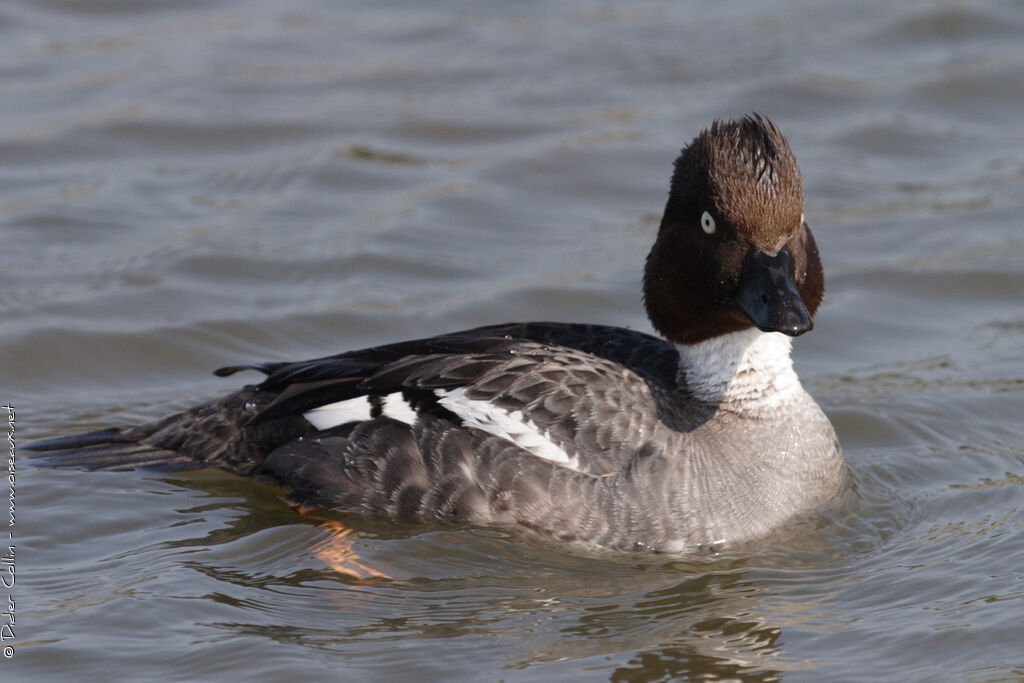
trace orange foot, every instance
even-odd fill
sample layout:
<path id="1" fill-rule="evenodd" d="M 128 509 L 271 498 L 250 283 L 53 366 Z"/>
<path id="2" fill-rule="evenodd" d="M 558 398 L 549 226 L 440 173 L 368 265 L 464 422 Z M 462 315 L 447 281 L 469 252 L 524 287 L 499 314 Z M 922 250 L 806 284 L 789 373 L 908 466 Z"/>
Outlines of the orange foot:
<path id="1" fill-rule="evenodd" d="M 355 532 L 339 521 L 322 517 L 319 513 L 319 508 L 310 508 L 303 506 L 296 506 L 300 518 L 318 521 L 317 528 L 325 531 L 324 537 L 313 545 L 311 550 L 314 555 L 336 572 L 361 580 L 372 578 L 391 580 L 391 577 L 362 563 L 354 547 Z"/>

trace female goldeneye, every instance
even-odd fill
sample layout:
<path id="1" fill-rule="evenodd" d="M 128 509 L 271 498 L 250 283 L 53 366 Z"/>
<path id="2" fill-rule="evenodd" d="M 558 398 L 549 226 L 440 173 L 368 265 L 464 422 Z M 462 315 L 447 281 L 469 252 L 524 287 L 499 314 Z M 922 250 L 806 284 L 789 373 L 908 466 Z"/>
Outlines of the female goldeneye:
<path id="1" fill-rule="evenodd" d="M 644 272 L 643 293 L 648 316 L 665 340 L 618 327 L 544 322 L 504 324 L 350 352 L 315 360 L 232 367 L 216 371 L 221 377 L 249 367 L 267 374 L 264 382 L 158 421 L 36 443 L 33 449 L 50 452 L 50 465 L 104 469 L 220 467 L 241 474 L 271 478 L 291 487 L 303 502 L 353 513 L 480 523 L 518 523 L 562 539 L 574 539 L 613 548 L 682 552 L 722 548 L 763 536 L 781 526 L 832 508 L 850 487 L 850 476 L 831 424 L 797 379 L 790 357 L 790 338 L 809 331 L 824 290 L 823 272 L 814 238 L 803 218 L 804 193 L 798 165 L 785 138 L 771 121 L 756 115 L 710 125 L 677 158 L 667 206 Z"/>

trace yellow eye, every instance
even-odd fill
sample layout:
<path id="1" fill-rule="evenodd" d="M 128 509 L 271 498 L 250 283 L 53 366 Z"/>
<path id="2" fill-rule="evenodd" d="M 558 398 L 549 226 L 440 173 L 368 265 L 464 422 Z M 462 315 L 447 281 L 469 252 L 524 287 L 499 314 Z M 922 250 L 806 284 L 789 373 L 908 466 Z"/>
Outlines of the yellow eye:
<path id="1" fill-rule="evenodd" d="M 704 232 L 709 235 L 714 233 L 716 229 L 716 224 L 715 220 L 708 211 L 704 211 L 701 217 L 701 226 Z"/>

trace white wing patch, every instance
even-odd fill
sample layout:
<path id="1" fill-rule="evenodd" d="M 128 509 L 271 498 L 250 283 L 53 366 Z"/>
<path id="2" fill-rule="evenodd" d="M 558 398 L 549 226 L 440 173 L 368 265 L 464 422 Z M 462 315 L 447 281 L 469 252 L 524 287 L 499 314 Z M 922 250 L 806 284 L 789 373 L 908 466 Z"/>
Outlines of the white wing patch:
<path id="1" fill-rule="evenodd" d="M 303 417 L 319 430 L 324 430 L 347 423 L 369 420 L 371 408 L 369 397 L 364 396 L 327 404 L 303 413 Z"/>
<path id="2" fill-rule="evenodd" d="M 487 401 L 468 398 L 464 387 L 451 390 L 435 390 L 439 404 L 458 416 L 466 425 L 505 439 L 538 457 L 560 466 L 579 471 L 579 458 L 569 456 L 563 449 L 555 444 L 534 424 L 525 418 L 521 410 L 508 411 Z M 325 430 L 348 423 L 372 420 L 372 404 L 369 396 L 361 396 L 323 405 L 302 414 L 317 430 Z M 399 391 L 380 398 L 381 415 L 411 425 L 416 423 L 419 415 L 408 403 Z"/>
<path id="3" fill-rule="evenodd" d="M 576 457 L 570 458 L 563 449 L 555 444 L 535 425 L 524 417 L 522 411 L 507 411 L 487 401 L 468 398 L 464 387 L 451 390 L 436 390 L 439 404 L 454 413 L 467 425 L 508 440 L 536 456 L 563 467 L 579 471 L 579 463 Z"/>
<path id="4" fill-rule="evenodd" d="M 382 404 L 382 415 L 391 419 L 413 425 L 418 418 L 418 414 L 406 400 L 400 392 L 395 392 L 384 397 Z"/>
<path id="5" fill-rule="evenodd" d="M 318 430 L 324 430 L 348 423 L 366 421 L 372 418 L 372 404 L 369 396 L 360 396 L 354 398 L 327 404 L 303 413 L 304 417 Z M 381 415 L 411 425 L 415 423 L 417 414 L 404 398 L 399 391 L 380 398 Z"/>

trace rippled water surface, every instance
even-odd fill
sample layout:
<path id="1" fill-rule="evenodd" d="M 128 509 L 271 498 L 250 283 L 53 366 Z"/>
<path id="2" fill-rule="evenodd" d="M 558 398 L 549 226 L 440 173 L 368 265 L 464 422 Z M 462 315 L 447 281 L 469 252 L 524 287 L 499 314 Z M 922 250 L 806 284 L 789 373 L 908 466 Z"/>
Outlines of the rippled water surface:
<path id="1" fill-rule="evenodd" d="M 829 292 L 814 331 L 794 344 L 798 371 L 835 423 L 864 500 L 862 507 L 829 527 L 766 542 L 749 551 L 701 559 L 586 554 L 509 529 L 404 525 L 342 517 L 301 518 L 280 499 L 284 491 L 223 473 L 92 473 L 33 469 L 19 451 L 16 484 L 16 621 L 13 658 L 0 660 L 2 680 L 663 680 L 689 677 L 814 680 L 1021 680 L 1024 672 L 1024 10 L 1017 2 L 421 3 L 8 0 L 0 9 L 0 348 L 3 401 L 16 407 L 16 442 L 156 417 L 239 386 L 208 371 L 225 364 L 305 357 L 489 323 L 534 319 L 593 321 L 650 329 L 640 306 L 639 271 L 657 226 L 677 149 L 714 118 L 764 111 L 782 127 L 803 165 L 808 214 L 825 261 Z M 357 577 L 333 570 L 340 552 L 346 555 Z"/>

